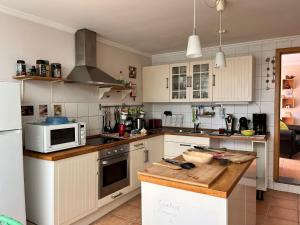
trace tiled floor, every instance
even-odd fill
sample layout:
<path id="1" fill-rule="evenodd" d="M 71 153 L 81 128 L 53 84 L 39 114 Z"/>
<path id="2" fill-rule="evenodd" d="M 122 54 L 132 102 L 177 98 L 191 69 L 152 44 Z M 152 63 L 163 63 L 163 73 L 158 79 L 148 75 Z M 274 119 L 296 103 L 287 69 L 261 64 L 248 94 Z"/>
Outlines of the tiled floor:
<path id="1" fill-rule="evenodd" d="M 265 201 L 257 201 L 257 225 L 300 225 L 299 215 L 300 207 L 300 195 L 270 190 L 265 193 Z M 138 196 L 116 209 L 97 221 L 91 225 L 141 225 L 141 209 L 140 196 Z"/>
<path id="2" fill-rule="evenodd" d="M 142 197 L 138 196 L 128 202 L 124 204 L 108 214 L 92 224 L 93 225 L 141 225 L 141 198 Z"/>
<path id="3" fill-rule="evenodd" d="M 300 199 L 300 195 L 290 193 L 268 190 L 265 194 L 265 201 L 257 201 L 257 225 L 299 225 L 299 221 Z"/>
<path id="4" fill-rule="evenodd" d="M 280 165 L 279 172 L 282 182 L 284 182 L 291 183 L 300 184 L 300 153 L 299 153 L 295 155 L 294 154 L 293 159 L 283 158 L 281 156 L 279 167 Z"/>

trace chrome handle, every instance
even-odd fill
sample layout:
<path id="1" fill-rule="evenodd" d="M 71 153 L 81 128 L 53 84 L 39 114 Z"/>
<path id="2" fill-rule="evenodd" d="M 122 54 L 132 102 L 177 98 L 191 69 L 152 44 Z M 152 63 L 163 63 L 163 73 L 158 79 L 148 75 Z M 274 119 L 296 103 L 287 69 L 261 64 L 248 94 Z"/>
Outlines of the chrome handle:
<path id="1" fill-rule="evenodd" d="M 186 144 L 180 144 L 180 146 L 192 147 L 190 146 L 192 145 Z"/>
<path id="2" fill-rule="evenodd" d="M 108 165 L 108 161 L 104 161 L 103 160 L 102 165 Z"/>
<path id="3" fill-rule="evenodd" d="M 213 78 L 213 86 L 216 86 L 215 78 L 216 76 L 214 73 Z"/>
<path id="4" fill-rule="evenodd" d="M 192 76 L 190 76 L 190 82 L 189 87 L 192 87 Z"/>
<path id="5" fill-rule="evenodd" d="M 134 146 L 135 148 L 138 147 L 145 145 L 142 143 L 138 143 L 140 144 L 135 144 Z"/>
<path id="6" fill-rule="evenodd" d="M 166 85 L 167 83 L 166 87 L 168 90 L 169 86 L 169 78 L 166 78 Z"/>
<path id="7" fill-rule="evenodd" d="M 149 150 L 144 150 L 145 156 L 144 163 L 145 163 L 149 162 Z"/>
<path id="8" fill-rule="evenodd" d="M 111 196 L 112 199 L 115 199 L 121 196 L 122 195 L 124 194 L 121 192 L 119 192 L 119 193 Z"/>

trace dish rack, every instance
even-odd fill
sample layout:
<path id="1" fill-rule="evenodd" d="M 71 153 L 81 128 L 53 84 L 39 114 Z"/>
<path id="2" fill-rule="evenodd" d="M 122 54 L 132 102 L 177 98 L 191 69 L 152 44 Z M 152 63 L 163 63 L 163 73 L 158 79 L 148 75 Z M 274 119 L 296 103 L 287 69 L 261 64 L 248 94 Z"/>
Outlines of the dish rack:
<path id="1" fill-rule="evenodd" d="M 171 116 L 167 116 L 164 114 L 162 114 L 162 126 L 169 127 L 183 127 L 184 115 L 185 114 L 174 114 Z"/>

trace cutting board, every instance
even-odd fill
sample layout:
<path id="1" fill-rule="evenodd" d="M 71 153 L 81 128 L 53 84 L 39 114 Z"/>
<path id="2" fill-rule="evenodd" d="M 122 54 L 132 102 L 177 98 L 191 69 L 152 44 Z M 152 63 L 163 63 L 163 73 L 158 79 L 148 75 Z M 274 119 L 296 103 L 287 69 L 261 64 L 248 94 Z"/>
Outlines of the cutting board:
<path id="1" fill-rule="evenodd" d="M 209 188 L 214 181 L 224 173 L 227 168 L 226 166 L 222 166 L 218 164 L 196 164 L 195 168 L 189 170 L 181 169 L 174 169 L 159 165 L 160 164 L 165 164 L 165 162 L 159 162 L 159 164 L 155 164 L 145 170 L 152 175 L 150 176 L 157 178 L 176 182 L 181 183 L 197 186 Z"/>

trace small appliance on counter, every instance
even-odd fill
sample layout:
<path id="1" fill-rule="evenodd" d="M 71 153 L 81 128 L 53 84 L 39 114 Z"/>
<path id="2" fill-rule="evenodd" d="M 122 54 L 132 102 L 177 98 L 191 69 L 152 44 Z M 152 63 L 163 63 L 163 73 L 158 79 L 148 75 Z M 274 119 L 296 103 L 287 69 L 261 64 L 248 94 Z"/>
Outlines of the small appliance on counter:
<path id="1" fill-rule="evenodd" d="M 149 129 L 158 129 L 162 128 L 162 119 L 149 119 L 148 126 Z"/>
<path id="2" fill-rule="evenodd" d="M 250 121 L 245 117 L 241 117 L 239 120 L 239 130 L 238 128 L 240 134 L 242 132 L 240 131 L 247 130 L 249 129 L 248 123 L 249 124 Z"/>
<path id="3" fill-rule="evenodd" d="M 54 152 L 57 151 L 82 146 L 86 144 L 86 124 L 83 122 L 77 122 L 75 123 L 69 122 L 67 118 L 63 117 L 48 117 L 45 122 L 39 123 L 27 123 L 25 126 L 25 148 L 28 150 L 44 153 Z"/>
<path id="4" fill-rule="evenodd" d="M 234 125 L 235 119 L 232 114 L 227 114 L 225 118 L 226 126 L 226 132 L 228 135 L 232 135 L 234 132 Z"/>
<path id="5" fill-rule="evenodd" d="M 135 129 L 139 130 L 139 131 L 143 129 L 144 127 L 145 129 L 145 119 L 141 118 L 136 118 L 135 121 Z"/>
<path id="6" fill-rule="evenodd" d="M 266 135 L 267 133 L 267 114 L 253 114 L 253 130 L 254 130 L 256 135 Z"/>

